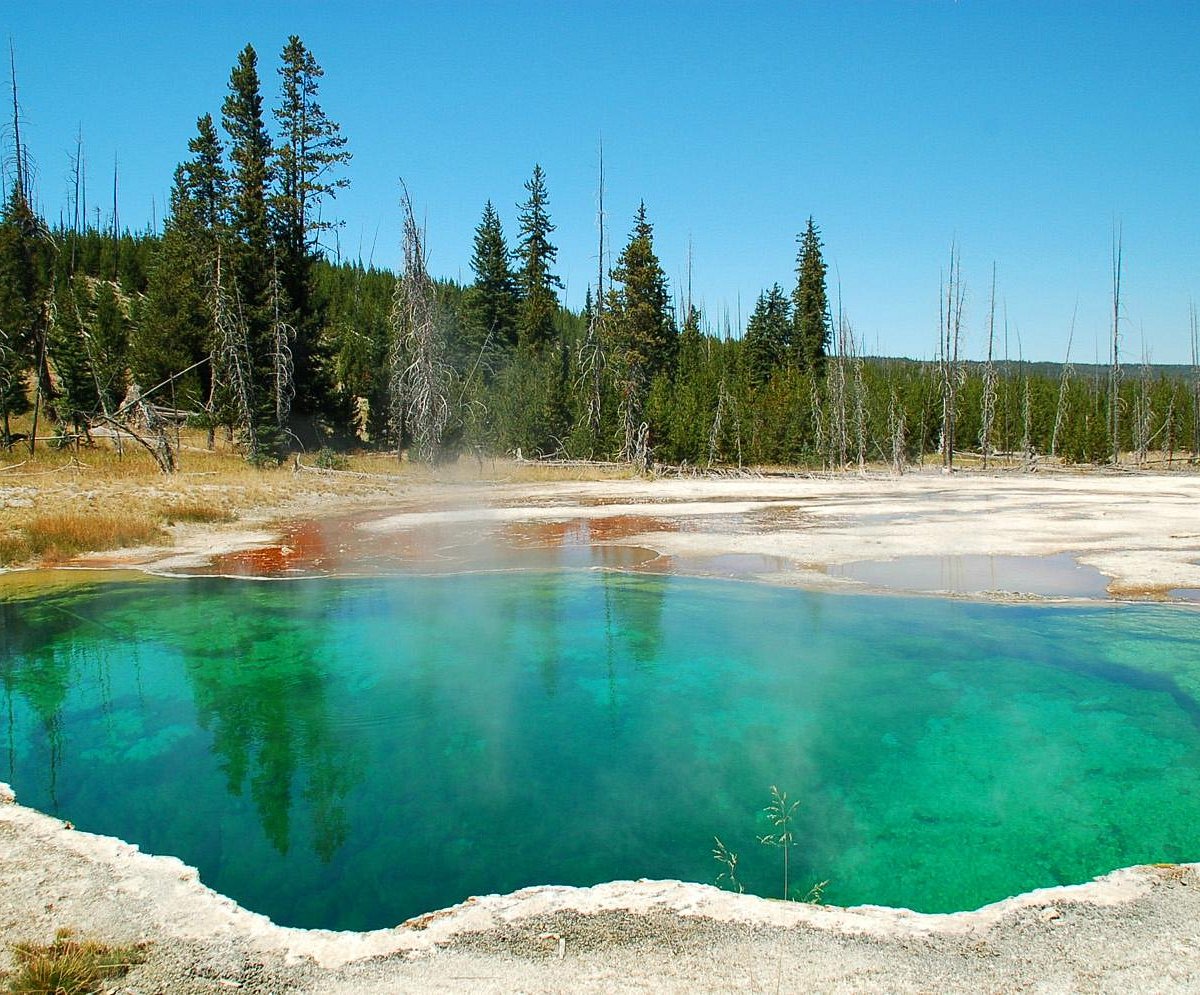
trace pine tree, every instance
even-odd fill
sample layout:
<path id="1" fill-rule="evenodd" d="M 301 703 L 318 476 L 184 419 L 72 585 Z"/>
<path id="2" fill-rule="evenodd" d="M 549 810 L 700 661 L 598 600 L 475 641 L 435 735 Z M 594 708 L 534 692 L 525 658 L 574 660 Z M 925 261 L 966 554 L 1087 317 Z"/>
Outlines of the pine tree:
<path id="1" fill-rule="evenodd" d="M 86 432 L 90 418 L 101 409 L 96 376 L 89 358 L 90 348 L 82 318 L 87 302 L 80 299 L 83 284 L 71 282 L 75 285 L 62 282 L 55 293 L 54 319 L 49 336 L 49 352 L 54 367 L 59 396 L 56 402 L 56 410 L 62 420 L 71 424 L 77 433 Z"/>
<path id="2" fill-rule="evenodd" d="M 323 324 L 313 294 L 313 265 L 321 255 L 320 235 L 336 226 L 321 215 L 322 202 L 350 184 L 348 178 L 334 176 L 334 171 L 352 158 L 338 124 L 329 119 L 317 101 L 319 82 L 325 73 L 297 35 L 290 36 L 281 56 L 281 102 L 273 113 L 281 128 L 281 142 L 273 152 L 277 186 L 271 204 L 277 238 L 279 279 L 290 308 L 284 319 L 295 327 L 295 391 L 298 410 L 310 414 L 332 410 L 331 353 L 321 337 Z"/>
<path id="3" fill-rule="evenodd" d="M 267 194 L 272 177 L 270 162 L 273 150 L 263 120 L 256 52 L 249 44 L 241 52 L 229 80 L 229 92 L 222 109 L 224 127 L 230 139 L 231 170 L 229 208 L 230 260 L 233 294 L 232 308 L 242 343 L 234 343 L 248 358 L 249 368 L 239 379 L 239 392 L 245 395 L 240 406 L 244 410 L 242 432 L 248 447 L 248 456 L 254 463 L 277 456 L 282 446 L 282 428 L 275 423 L 276 405 L 272 324 L 274 313 L 271 290 L 274 246 L 269 220 Z"/>
<path id="4" fill-rule="evenodd" d="M 172 202 L 172 215 L 178 231 L 173 233 L 176 253 L 176 273 L 183 285 L 175 288 L 186 295 L 191 288 L 204 296 L 203 306 L 185 311 L 181 304 L 177 316 L 182 319 L 188 313 L 196 315 L 204 323 L 203 342 L 210 361 L 197 370 L 211 448 L 216 427 L 220 424 L 233 426 L 236 420 L 230 392 L 231 372 L 223 367 L 221 341 L 213 306 L 219 295 L 216 281 L 220 260 L 229 240 L 230 206 L 230 178 L 224 162 L 224 150 L 211 116 L 206 114 L 197 119 L 197 134 L 187 145 L 193 157 L 182 166 L 186 183 Z M 194 275 L 187 275 L 184 270 L 194 266 Z M 189 364 L 174 367 L 172 372 L 186 368 Z M 161 382 L 160 378 L 147 378 L 154 383 Z M 165 307 L 171 307 L 171 301 L 162 301 Z M 200 359 L 198 352 L 192 361 Z"/>
<path id="5" fill-rule="evenodd" d="M 128 317 L 115 285 L 109 281 L 101 281 L 95 291 L 93 308 L 87 330 L 89 342 L 89 357 L 102 398 L 101 406 L 109 411 L 116 410 L 124 399 L 128 386 L 127 378 L 129 337 L 129 324 Z"/>
<path id="6" fill-rule="evenodd" d="M 621 286 L 610 291 L 610 327 L 613 343 L 625 370 L 638 370 L 648 383 L 659 375 L 673 373 L 678 353 L 678 335 L 673 319 L 666 277 L 653 247 L 653 231 L 642 202 L 635 218 L 635 226 L 611 276 Z"/>
<path id="7" fill-rule="evenodd" d="M 194 156 L 183 165 L 183 176 L 176 179 L 176 187 L 192 202 L 192 211 L 202 229 L 214 235 L 224 228 L 227 220 L 229 189 L 229 177 L 224 165 L 224 151 L 210 113 L 197 118 L 197 135 L 188 142 L 188 149 Z M 176 211 L 177 203 L 173 203 L 172 211 Z"/>
<path id="8" fill-rule="evenodd" d="M 538 448 L 543 455 L 550 456 L 563 452 L 564 440 L 572 424 L 570 396 L 570 352 L 565 341 L 560 337 L 555 351 L 547 353 L 541 364 L 542 368 L 543 391 L 540 421 L 544 437 Z"/>
<path id="9" fill-rule="evenodd" d="M 202 203 L 190 194 L 185 165 L 176 169 L 170 209 L 155 261 L 151 267 L 146 293 L 139 317 L 131 332 L 130 365 L 133 380 L 147 389 L 194 365 L 212 352 L 212 318 L 208 305 L 210 293 L 210 240 L 216 237 L 206 229 L 202 217 Z M 177 404 L 184 408 L 208 403 L 211 384 L 210 364 L 205 364 L 175 385 Z"/>
<path id="10" fill-rule="evenodd" d="M 698 308 L 686 304 L 686 316 L 680 335 L 679 354 L 673 393 L 673 415 L 669 434 L 667 455 L 670 460 L 700 463 L 707 457 L 709 437 L 718 401 L 717 386 L 711 363 L 712 340 L 707 338 L 701 330 L 701 314 Z"/>
<path id="11" fill-rule="evenodd" d="M 679 382 L 684 385 L 691 383 L 699 376 L 705 365 L 704 335 L 701 329 L 701 311 L 689 303 L 686 307 L 686 317 L 680 333 L 678 361 L 676 375 Z"/>
<path id="12" fill-rule="evenodd" d="M 826 355 L 831 338 L 830 313 L 825 280 L 827 268 L 822 258 L 820 232 L 810 215 L 805 232 L 797 240 L 800 246 L 797 265 L 797 285 L 793 294 L 793 312 L 794 334 L 792 350 L 799 368 L 819 375 L 823 373 Z"/>
<path id="13" fill-rule="evenodd" d="M 25 382 L 26 371 L 33 369 L 43 400 L 51 400 L 53 395 L 47 360 L 49 303 L 53 257 L 53 245 L 44 224 L 30 206 L 23 178 L 18 177 L 0 216 L 0 414 L 3 418 L 3 432 L 6 445 L 10 437 L 9 419 L 31 409 Z"/>
<path id="14" fill-rule="evenodd" d="M 554 319 L 558 309 L 557 289 L 562 283 L 551 271 L 558 250 L 548 240 L 555 227 L 549 220 L 545 175 L 540 166 L 535 165 L 532 177 L 524 186 L 530 196 L 520 207 L 519 220 L 521 235 L 518 251 L 520 268 L 517 279 L 520 298 L 520 306 L 517 330 L 519 345 L 538 354 L 553 343 L 557 335 Z"/>
<path id="15" fill-rule="evenodd" d="M 595 306 L 590 283 L 585 288 L 585 296 L 584 305 L 580 316 L 583 322 L 585 328 L 590 328 L 595 320 L 596 316 Z"/>
<path id="16" fill-rule="evenodd" d="M 10 419 L 26 413 L 30 407 L 25 375 L 28 365 L 25 358 L 17 347 L 15 336 L 11 337 L 0 322 L 0 419 L 0 445 L 7 447 L 11 441 L 11 426 Z"/>
<path id="17" fill-rule="evenodd" d="M 516 346 L 518 311 L 516 282 L 510 268 L 510 254 L 499 217 L 490 200 L 485 205 L 480 223 L 476 229 L 471 266 L 476 277 L 465 298 L 467 341 L 473 355 L 478 355 L 485 343 L 489 343 L 487 359 Z"/>
<path id="18" fill-rule="evenodd" d="M 793 325 L 790 302 L 778 284 L 774 284 L 770 290 L 760 294 L 747 325 L 745 340 L 748 370 L 751 384 L 757 387 L 765 384 L 776 370 L 784 364 L 788 357 L 788 349 L 793 337 Z"/>
<path id="19" fill-rule="evenodd" d="M 650 425 L 646 417 L 646 402 L 657 377 L 666 379 L 673 373 L 678 355 L 678 336 L 671 312 L 666 278 L 653 247 L 653 231 L 646 215 L 645 205 L 641 202 L 635 220 L 635 226 L 611 276 L 614 286 L 610 291 L 606 329 L 609 335 L 622 425 L 621 456 L 637 463 L 649 456 L 647 435 Z"/>

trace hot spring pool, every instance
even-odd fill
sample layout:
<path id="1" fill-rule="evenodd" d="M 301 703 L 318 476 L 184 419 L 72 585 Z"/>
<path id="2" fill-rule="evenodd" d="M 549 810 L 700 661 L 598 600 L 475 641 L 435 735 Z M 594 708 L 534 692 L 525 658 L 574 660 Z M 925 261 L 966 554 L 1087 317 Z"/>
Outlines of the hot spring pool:
<path id="1" fill-rule="evenodd" d="M 779 896 L 783 855 L 756 838 L 774 831 L 763 811 L 774 784 L 799 801 L 790 863 L 793 895 L 826 878 L 825 900 L 951 912 L 1140 862 L 1200 860 L 1200 614 L 1180 606 L 1036 606 L 805 592 L 747 583 L 590 571 L 254 582 L 214 578 L 99 583 L 0 602 L 0 773 L 23 803 L 196 865 L 205 883 L 285 925 L 347 929 L 381 928 L 471 896 L 540 884 L 586 885 L 616 878 L 675 878 L 712 883 L 722 869 L 712 858 L 714 835 L 739 854 L 739 875 L 749 892 Z"/>

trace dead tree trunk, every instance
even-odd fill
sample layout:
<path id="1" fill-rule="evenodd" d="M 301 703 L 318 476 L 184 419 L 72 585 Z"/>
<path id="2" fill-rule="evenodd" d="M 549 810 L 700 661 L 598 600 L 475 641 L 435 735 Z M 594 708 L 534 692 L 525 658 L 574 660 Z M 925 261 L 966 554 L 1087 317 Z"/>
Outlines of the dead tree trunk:
<path id="1" fill-rule="evenodd" d="M 1134 406 L 1133 439 L 1136 463 L 1139 469 L 1145 466 L 1148 458 L 1152 426 L 1152 419 L 1149 364 L 1143 346 L 1143 360 L 1139 375 Z"/>
<path id="2" fill-rule="evenodd" d="M 708 459 L 707 466 L 710 470 L 720 455 L 720 443 L 722 428 L 723 414 L 726 403 L 726 396 L 725 383 L 723 379 L 718 384 L 718 400 L 709 434 Z"/>
<path id="3" fill-rule="evenodd" d="M 1073 371 L 1070 359 L 1077 314 L 1077 301 L 1071 323 L 1065 358 L 1060 377 L 1059 391 L 1054 424 L 1052 432 L 1050 454 L 1052 458 L 1058 456 L 1058 442 L 1062 428 L 1064 424 L 1067 410 L 1069 383 Z"/>
<path id="4" fill-rule="evenodd" d="M 595 451 L 599 442 L 602 424 L 602 384 L 604 360 L 602 342 L 603 332 L 600 315 L 594 311 L 584 338 L 580 344 L 578 354 L 579 376 L 576 385 L 585 398 L 583 417 L 587 427 L 591 457 L 595 458 Z"/>
<path id="5" fill-rule="evenodd" d="M 859 346 L 855 339 L 852 327 L 847 319 L 843 318 L 842 322 L 845 328 L 846 349 L 850 359 L 852 378 L 854 404 L 853 408 L 854 432 L 857 465 L 860 474 L 865 473 L 867 440 L 866 403 L 866 392 L 863 360 Z"/>
<path id="6" fill-rule="evenodd" d="M 647 427 L 643 417 L 643 404 L 645 392 L 644 379 L 639 365 L 634 363 L 620 375 L 619 389 L 621 405 L 622 443 L 620 459 L 636 463 L 643 438 L 643 430 Z"/>
<path id="7" fill-rule="evenodd" d="M 1112 297 L 1111 362 L 1109 392 L 1109 415 L 1113 465 L 1117 467 L 1120 463 L 1120 441 L 1119 430 L 1120 388 L 1121 376 L 1119 342 L 1120 290 L 1122 259 L 1122 238 L 1119 228 L 1114 234 L 1112 261 Z"/>
<path id="8" fill-rule="evenodd" d="M 294 393 L 294 361 L 291 346 L 296 336 L 296 329 L 285 320 L 286 308 L 276 260 L 273 255 L 271 291 L 272 309 L 272 372 L 276 425 L 281 434 L 288 432 L 288 425 Z"/>
<path id="9" fill-rule="evenodd" d="M 409 194 L 405 186 L 401 203 L 404 228 L 404 271 L 398 283 L 391 317 L 393 340 L 390 377 L 393 423 L 397 435 L 398 455 L 406 432 L 412 440 L 416 456 L 424 462 L 433 462 L 440 453 L 442 439 L 450 417 L 450 367 L 446 360 L 446 329 L 437 305 L 433 283 L 427 271 L 424 238 L 416 223 Z"/>
<path id="10" fill-rule="evenodd" d="M 826 460 L 824 403 L 816 375 L 812 375 L 809 380 L 810 390 L 810 400 L 814 445 L 814 449 L 821 462 L 822 470 L 826 467 Z"/>
<path id="11" fill-rule="evenodd" d="M 984 371 L 982 401 L 980 441 L 983 468 L 988 469 L 992 446 L 992 429 L 994 422 L 996 398 L 996 375 L 994 363 L 994 326 L 995 310 L 996 266 L 994 262 L 991 287 L 989 311 L 987 357 Z"/>
<path id="12" fill-rule="evenodd" d="M 1194 302 L 1191 307 L 1190 320 L 1192 370 L 1192 458 L 1193 462 L 1200 460 L 1200 328 L 1198 328 L 1197 309 Z"/>
<path id="13" fill-rule="evenodd" d="M 233 415 L 237 428 L 241 430 L 250 458 L 256 458 L 259 453 L 259 444 L 253 414 L 253 388 L 251 376 L 251 361 L 247 332 L 235 284 L 233 299 L 225 288 L 221 249 L 218 243 L 216 251 L 211 298 L 211 307 L 215 330 L 217 360 L 213 372 L 213 390 L 215 395 L 219 372 L 229 379 L 227 385 L 234 411 Z"/>
<path id="14" fill-rule="evenodd" d="M 906 417 L 904 408 L 899 402 L 897 395 L 893 388 L 889 406 L 889 432 L 891 443 L 892 471 L 898 476 L 903 474 L 906 456 Z"/>
<path id="15" fill-rule="evenodd" d="M 592 458 L 599 443 L 602 421 L 602 397 L 604 358 L 603 350 L 604 298 L 604 186 L 603 147 L 601 143 L 599 155 L 598 206 L 597 220 L 598 232 L 598 269 L 597 292 L 593 312 L 584 340 L 580 345 L 578 358 L 580 371 L 578 384 L 585 398 L 585 417 L 588 429 Z"/>
<path id="16" fill-rule="evenodd" d="M 1172 468 L 1176 443 L 1175 413 L 1176 397 L 1176 389 L 1173 385 L 1164 419 L 1163 430 L 1164 437 L 1162 445 L 1166 452 L 1166 462 L 1168 470 Z"/>
<path id="17" fill-rule="evenodd" d="M 846 402 L 846 368 L 845 364 L 847 344 L 845 324 L 839 315 L 838 331 L 835 342 L 835 355 L 828 369 L 826 380 L 826 398 L 829 408 L 829 466 L 845 469 L 848 459 L 848 428 Z"/>
<path id="18" fill-rule="evenodd" d="M 73 210 L 71 255 L 69 273 L 72 277 L 75 273 L 77 249 L 77 244 L 79 240 L 81 216 L 81 195 L 83 160 L 83 146 L 81 127 L 77 135 L 75 152 L 71 160 L 73 179 Z"/>
<path id="19" fill-rule="evenodd" d="M 959 377 L 958 354 L 959 350 L 964 294 L 961 278 L 961 263 L 956 244 L 952 243 L 948 275 L 943 288 L 944 294 L 940 307 L 940 348 L 943 406 L 942 449 L 944 472 L 952 472 L 955 442 L 957 392 Z"/>
<path id="20" fill-rule="evenodd" d="M 1027 471 L 1032 470 L 1035 465 L 1032 435 L 1032 414 L 1031 381 L 1028 373 L 1025 374 L 1023 388 L 1023 404 L 1022 411 L 1023 431 L 1021 448 L 1022 452 L 1022 466 Z"/>

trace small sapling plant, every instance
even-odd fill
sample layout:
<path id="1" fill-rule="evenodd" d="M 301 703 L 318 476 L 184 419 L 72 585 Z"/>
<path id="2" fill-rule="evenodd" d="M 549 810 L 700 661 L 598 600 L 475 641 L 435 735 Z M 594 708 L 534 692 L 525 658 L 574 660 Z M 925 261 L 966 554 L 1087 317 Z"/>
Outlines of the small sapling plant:
<path id="1" fill-rule="evenodd" d="M 789 877 L 789 852 L 793 842 L 792 824 L 795 812 L 799 806 L 799 801 L 788 802 L 787 792 L 781 792 L 774 784 L 771 788 L 771 800 L 764 810 L 770 822 L 776 829 L 775 833 L 758 837 L 760 843 L 769 846 L 780 847 L 783 851 L 783 899 L 787 901 Z"/>
<path id="2" fill-rule="evenodd" d="M 790 883 L 790 849 L 794 844 L 793 824 L 800 801 L 789 801 L 787 793 L 772 785 L 770 802 L 762 811 L 776 831 L 770 834 L 756 837 L 762 845 L 781 848 L 783 852 L 783 901 L 792 900 L 789 889 Z M 730 850 L 719 837 L 714 836 L 713 858 L 724 868 L 717 876 L 715 884 L 743 894 L 746 888 L 738 877 L 739 855 Z M 829 884 L 829 880 L 822 880 L 812 885 L 801 901 L 807 904 L 822 905 L 824 892 Z"/>

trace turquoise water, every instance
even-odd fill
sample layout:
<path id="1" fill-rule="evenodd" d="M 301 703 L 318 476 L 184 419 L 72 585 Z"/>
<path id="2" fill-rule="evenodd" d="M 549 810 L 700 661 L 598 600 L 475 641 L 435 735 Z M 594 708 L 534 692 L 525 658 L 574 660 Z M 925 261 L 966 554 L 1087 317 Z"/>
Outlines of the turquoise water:
<path id="1" fill-rule="evenodd" d="M 826 900 L 952 912 L 1036 887 L 1080 881 L 1133 862 L 1200 860 L 1200 615 L 1191 609 L 1154 606 L 1052 607 L 810 593 L 743 583 L 599 572 L 559 572 L 280 582 L 209 579 L 106 583 L 0 603 L 0 773 L 24 803 L 198 866 L 205 883 L 286 925 L 358 929 L 385 926 L 468 897 L 535 884 L 585 884 L 637 876 L 714 882 L 713 835 L 738 852 L 746 890 L 777 897 L 781 890 L 781 852 L 761 845 L 771 784 L 800 800 L 790 867 L 796 893 L 828 878 Z"/>

